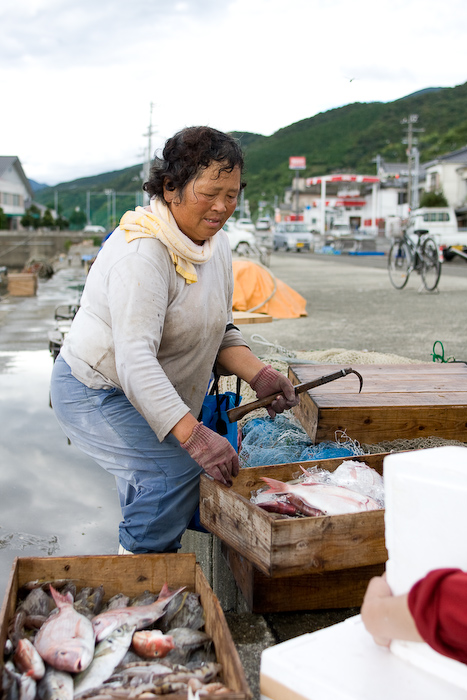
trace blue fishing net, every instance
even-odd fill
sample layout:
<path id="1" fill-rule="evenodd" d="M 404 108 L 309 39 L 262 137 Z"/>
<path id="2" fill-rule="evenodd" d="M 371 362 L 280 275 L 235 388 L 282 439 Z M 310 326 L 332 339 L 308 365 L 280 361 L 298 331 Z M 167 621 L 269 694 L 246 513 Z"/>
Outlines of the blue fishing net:
<path id="1" fill-rule="evenodd" d="M 242 442 L 239 457 L 241 467 L 252 467 L 327 458 L 352 456 L 363 453 L 359 445 L 345 436 L 345 440 L 333 442 L 329 441 L 313 445 L 311 439 L 301 425 L 292 417 L 288 417 L 281 414 L 272 419 L 268 417 L 254 418 L 245 424 L 242 431 Z"/>

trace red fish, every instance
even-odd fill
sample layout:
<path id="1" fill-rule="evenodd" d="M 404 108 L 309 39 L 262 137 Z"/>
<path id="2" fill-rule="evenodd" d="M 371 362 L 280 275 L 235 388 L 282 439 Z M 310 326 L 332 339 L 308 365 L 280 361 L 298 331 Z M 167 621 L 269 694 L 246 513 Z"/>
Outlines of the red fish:
<path id="1" fill-rule="evenodd" d="M 19 641 L 13 658 L 18 669 L 22 672 L 30 676 L 35 680 L 41 679 L 45 673 L 45 665 L 40 655 L 31 642 L 28 639 L 24 638 Z"/>
<path id="2" fill-rule="evenodd" d="M 92 661 L 95 645 L 93 628 L 91 623 L 87 618 L 76 611 L 73 606 L 73 596 L 69 593 L 62 595 L 50 586 L 52 596 L 58 608 L 58 612 L 52 612 L 35 637 L 34 644 L 42 659 L 58 670 L 73 672 L 83 671 Z"/>
<path id="3" fill-rule="evenodd" d="M 137 654 L 146 658 L 162 658 L 166 656 L 169 651 L 175 648 L 173 637 L 170 635 L 165 635 L 159 630 L 144 630 L 133 633 L 132 645 Z"/>
<path id="4" fill-rule="evenodd" d="M 272 512 L 277 513 L 293 516 L 297 515 L 297 510 L 296 506 L 291 503 L 287 503 L 282 501 L 270 501 L 258 502 L 257 505 L 268 512 Z"/>
<path id="5" fill-rule="evenodd" d="M 114 630 L 124 624 L 135 626 L 136 630 L 139 630 L 150 625 L 163 615 L 166 608 L 171 599 L 186 588 L 182 587 L 174 591 L 170 591 L 169 586 L 165 583 L 156 601 L 150 605 L 125 607 L 106 611 L 96 616 L 92 619 L 92 623 L 97 643 L 106 637 Z"/>

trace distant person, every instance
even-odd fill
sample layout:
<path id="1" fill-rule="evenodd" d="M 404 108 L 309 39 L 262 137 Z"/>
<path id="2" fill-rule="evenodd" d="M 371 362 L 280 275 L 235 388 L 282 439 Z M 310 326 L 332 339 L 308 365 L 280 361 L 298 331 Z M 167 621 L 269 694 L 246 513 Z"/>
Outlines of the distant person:
<path id="1" fill-rule="evenodd" d="M 431 571 L 413 586 L 407 594 L 394 596 L 384 576 L 372 578 L 368 586 L 361 610 L 363 623 L 378 645 L 388 646 L 393 639 L 417 642 L 425 642 L 437 652 L 463 663 L 467 663 L 467 573 L 459 569 L 445 568 Z"/>
<path id="2" fill-rule="evenodd" d="M 57 418 L 69 440 L 115 476 L 122 513 L 119 533 L 120 553 L 169 552 L 180 548 L 180 539 L 197 508 L 199 499 L 199 477 L 203 471 L 229 487 L 239 470 L 238 454 L 227 439 L 206 427 L 198 419 L 214 365 L 219 373 L 235 374 L 250 384 L 259 398 L 282 392 L 271 404 L 272 413 L 279 413 L 299 402 L 288 378 L 260 361 L 248 347 L 232 318 L 233 273 L 229 240 L 222 228 L 235 209 L 242 187 L 243 155 L 235 139 L 210 127 L 192 127 L 181 130 L 166 142 L 161 159 L 156 158 L 144 188 L 150 198 L 150 205 L 125 213 L 118 227 L 103 245 L 88 275 L 80 307 L 53 368 L 51 399 Z"/>

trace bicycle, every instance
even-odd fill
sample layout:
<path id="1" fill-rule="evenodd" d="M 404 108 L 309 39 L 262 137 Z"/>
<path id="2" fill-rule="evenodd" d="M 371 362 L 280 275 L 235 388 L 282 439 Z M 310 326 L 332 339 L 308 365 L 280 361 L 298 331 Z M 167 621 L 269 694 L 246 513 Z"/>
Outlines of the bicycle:
<path id="1" fill-rule="evenodd" d="M 388 259 L 388 270 L 391 283 L 396 289 L 401 290 L 406 286 L 411 272 L 415 271 L 421 275 L 425 289 L 430 292 L 436 291 L 441 274 L 441 262 L 435 240 L 428 235 L 428 230 L 418 230 L 413 233 L 418 237 L 415 243 L 404 231 L 401 238 L 395 240 L 390 249 Z"/>

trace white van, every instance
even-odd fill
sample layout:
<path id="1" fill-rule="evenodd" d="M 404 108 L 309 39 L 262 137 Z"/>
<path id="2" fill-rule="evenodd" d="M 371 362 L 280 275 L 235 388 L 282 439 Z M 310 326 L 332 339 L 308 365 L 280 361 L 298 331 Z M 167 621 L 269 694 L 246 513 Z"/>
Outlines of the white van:
<path id="1" fill-rule="evenodd" d="M 410 215 L 407 227 L 407 234 L 414 240 L 417 238 L 414 231 L 424 230 L 428 232 L 434 239 L 443 255 L 445 260 L 451 260 L 456 254 L 449 249 L 455 249 L 464 250 L 467 246 L 467 232 L 459 232 L 456 215 L 453 207 L 425 207 L 413 211 Z"/>
<path id="2" fill-rule="evenodd" d="M 410 215 L 407 226 L 407 233 L 411 238 L 415 238 L 415 231 L 423 230 L 428 231 L 429 235 L 433 237 L 439 245 L 457 245 L 459 233 L 456 216 L 453 208 L 449 207 L 426 207 L 414 210 Z"/>

